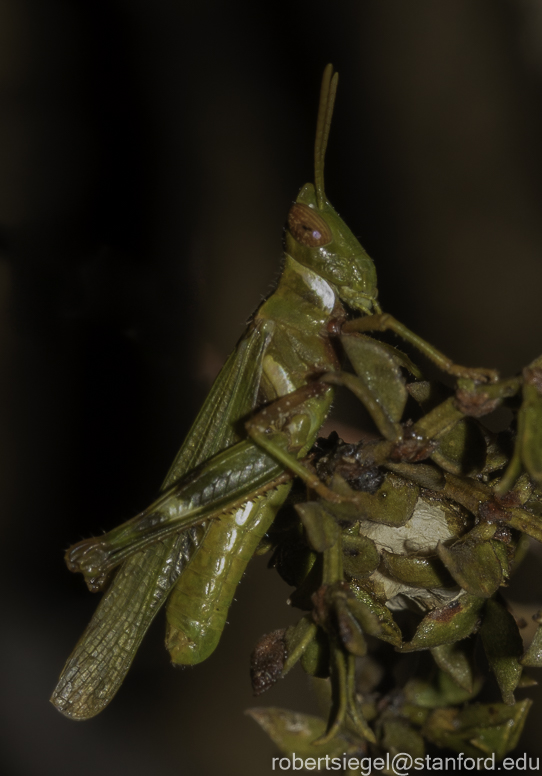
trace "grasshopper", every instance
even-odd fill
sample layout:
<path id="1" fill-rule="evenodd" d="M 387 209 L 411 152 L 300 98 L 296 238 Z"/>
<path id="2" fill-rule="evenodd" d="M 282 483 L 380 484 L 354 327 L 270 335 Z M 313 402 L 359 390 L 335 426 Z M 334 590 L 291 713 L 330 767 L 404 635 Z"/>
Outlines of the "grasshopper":
<path id="1" fill-rule="evenodd" d="M 283 269 L 275 289 L 254 313 L 241 340 L 223 367 L 165 479 L 159 498 L 140 515 L 104 536 L 77 544 L 66 553 L 69 569 L 83 571 L 91 590 L 103 587 L 114 567 L 120 565 L 91 621 L 66 664 L 51 700 L 62 713 L 73 719 L 88 719 L 103 709 L 115 695 L 150 624 L 167 598 L 167 646 L 174 664 L 195 664 L 209 656 L 219 641 L 236 587 L 246 566 L 287 497 L 294 473 L 303 477 L 309 485 L 320 486 L 303 462 L 330 410 L 335 383 L 348 382 L 341 375 L 337 344 L 340 331 L 360 339 L 360 332 L 392 330 L 450 374 L 480 382 L 497 379 L 493 371 L 460 367 L 381 310 L 377 300 L 377 281 L 374 263 L 326 198 L 324 187 L 324 162 L 339 75 L 328 65 L 324 71 L 317 122 L 313 182 L 303 186 L 288 214 Z M 402 441 L 401 411 L 387 411 L 377 394 L 368 388 L 361 396 L 382 435 L 392 444 Z M 363 335 L 387 360 L 386 346 Z"/>

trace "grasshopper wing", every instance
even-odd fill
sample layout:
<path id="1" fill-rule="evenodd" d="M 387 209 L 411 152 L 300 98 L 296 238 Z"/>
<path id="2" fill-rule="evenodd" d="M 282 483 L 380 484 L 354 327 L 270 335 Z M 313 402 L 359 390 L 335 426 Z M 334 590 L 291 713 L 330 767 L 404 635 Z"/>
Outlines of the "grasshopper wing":
<path id="1" fill-rule="evenodd" d="M 205 534 L 205 529 L 200 527 L 197 533 L 189 531 L 165 539 L 132 556 L 122 564 L 86 629 L 66 664 L 50 701 L 67 717 L 83 720 L 96 715 L 110 702 L 124 679 L 142 639 L 194 550 Z M 266 322 L 258 326 L 251 326 L 223 367 L 172 466 L 163 485 L 167 488 L 191 469 L 240 439 L 237 429 L 241 421 L 256 405 L 260 385 L 263 356 L 272 336 L 272 324 Z"/>

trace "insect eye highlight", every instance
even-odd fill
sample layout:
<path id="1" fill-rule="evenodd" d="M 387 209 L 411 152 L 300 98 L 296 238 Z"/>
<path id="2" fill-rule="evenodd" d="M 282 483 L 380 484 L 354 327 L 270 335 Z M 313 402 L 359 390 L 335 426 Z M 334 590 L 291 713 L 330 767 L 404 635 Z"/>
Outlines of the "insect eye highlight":
<path id="1" fill-rule="evenodd" d="M 331 242 L 332 238 L 331 230 L 323 218 L 316 212 L 305 204 L 299 203 L 295 203 L 289 211 L 287 223 L 288 229 L 296 241 L 301 244 L 308 247 L 318 247 Z"/>

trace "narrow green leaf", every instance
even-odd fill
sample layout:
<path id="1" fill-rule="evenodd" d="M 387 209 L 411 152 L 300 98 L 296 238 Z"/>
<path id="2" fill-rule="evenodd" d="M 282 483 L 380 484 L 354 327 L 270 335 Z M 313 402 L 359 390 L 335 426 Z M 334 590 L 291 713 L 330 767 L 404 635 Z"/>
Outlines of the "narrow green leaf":
<path id="1" fill-rule="evenodd" d="M 523 651 L 522 640 L 516 623 L 512 615 L 498 602 L 494 600 L 488 600 L 484 618 L 480 633 L 487 659 L 499 685 L 504 702 L 511 706 L 514 702 L 514 691 L 520 679 L 522 670 L 519 659 Z"/>
<path id="2" fill-rule="evenodd" d="M 433 648 L 431 651 L 433 658 L 440 669 L 448 674 L 456 683 L 461 688 L 470 693 L 472 692 L 474 679 L 472 663 L 465 651 L 457 644 L 446 644 Z"/>
<path id="3" fill-rule="evenodd" d="M 328 742 L 316 745 L 312 742 L 324 736 L 326 729 L 326 722 L 321 718 L 272 707 L 270 708 L 255 708 L 247 710 L 246 714 L 251 717 L 269 736 L 285 756 L 290 758 L 294 755 L 305 760 L 310 757 L 315 758 L 328 756 L 333 757 L 340 757 L 344 754 L 352 754 L 359 753 L 360 748 L 358 740 L 343 730 Z"/>
<path id="4" fill-rule="evenodd" d="M 521 447 L 521 458 L 526 469 L 536 484 L 542 484 L 542 396 L 540 392 L 540 387 L 542 371 L 540 368 L 532 369 L 528 368 L 524 371 L 525 381 L 523 392 L 524 399 L 520 411 L 523 416 Z"/>
<path id="5" fill-rule="evenodd" d="M 351 582 L 350 587 L 356 599 L 367 608 L 363 610 L 367 615 L 362 615 L 362 610 L 357 610 L 356 615 L 359 619 L 365 632 L 382 640 L 388 642 L 397 647 L 401 646 L 402 638 L 401 631 L 395 622 L 389 609 L 384 605 L 377 601 L 366 591 L 354 582 Z"/>
<path id="6" fill-rule="evenodd" d="M 284 639 L 286 647 L 286 659 L 283 666 L 282 675 L 285 676 L 302 656 L 315 637 L 317 632 L 317 627 L 311 616 L 307 614 L 294 626 L 289 627 L 286 631 Z"/>
<path id="7" fill-rule="evenodd" d="M 528 667 L 542 667 L 542 609 L 533 618 L 538 624 L 535 634 L 529 646 L 520 660 L 521 664 Z"/>

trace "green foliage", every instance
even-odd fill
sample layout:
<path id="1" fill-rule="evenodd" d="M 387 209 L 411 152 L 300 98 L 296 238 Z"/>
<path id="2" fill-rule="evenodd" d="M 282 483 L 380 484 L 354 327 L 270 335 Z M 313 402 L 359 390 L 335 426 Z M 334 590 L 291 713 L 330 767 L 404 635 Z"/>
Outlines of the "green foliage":
<path id="1" fill-rule="evenodd" d="M 405 384 L 410 396 L 424 399 L 397 419 L 404 431 L 393 446 L 380 437 L 358 445 L 344 444 L 337 438 L 320 443 L 320 453 L 311 464 L 325 485 L 310 503 L 295 505 L 298 515 L 312 515 L 306 541 L 325 558 L 319 576 L 310 577 L 311 596 L 305 588 L 303 601 L 316 628 L 304 647 L 312 660 L 300 663 L 314 675 L 329 676 L 332 698 L 343 691 L 347 714 L 337 724 L 339 704 L 331 702 L 325 736 L 320 731 L 316 739 L 329 742 L 331 730 L 336 738 L 360 728 L 351 721 L 363 716 L 371 734 L 358 735 L 358 750 L 374 755 L 404 751 L 420 757 L 428 746 L 438 746 L 471 756 L 494 753 L 500 759 L 517 745 L 531 701 L 515 699 L 514 692 L 533 683 L 523 672 L 523 666 L 542 666 L 540 624 L 526 652 L 516 621 L 500 595 L 524 550 L 520 532 L 538 539 L 541 530 L 540 495 L 531 470 L 520 477 L 518 468 L 513 489 L 501 496 L 502 477 L 509 477 L 510 462 L 516 455 L 509 430 L 494 435 L 478 419 L 509 399 L 510 381 L 495 381 L 490 387 L 493 399 L 502 391 L 498 402 L 477 399 L 485 389 L 471 384 L 468 397 L 463 383 L 452 402 L 444 390 L 419 380 Z M 368 374 L 367 349 L 363 348 L 365 379 L 376 395 L 390 396 L 394 408 L 396 392 L 378 393 L 379 380 L 405 381 L 405 376 L 393 368 L 386 378 L 378 358 L 374 377 Z M 337 653 L 357 662 L 355 686 L 337 686 Z M 257 718 L 285 754 L 295 751 L 262 711 Z M 443 433 L 436 432 L 431 443 L 411 432 L 414 444 L 404 444 L 410 429 L 435 427 L 437 417 Z M 454 434 L 465 418 L 464 410 L 476 406 L 477 419 L 468 418 L 477 433 Z M 482 462 L 470 474 L 459 474 L 465 460 Z M 327 557 L 340 551 L 344 562 L 325 563 Z M 508 405 L 520 416 L 523 404 L 513 400 Z M 370 660 L 373 681 L 362 668 Z M 427 402 L 428 395 L 441 397 L 441 404 Z M 524 431 L 515 448 L 531 436 Z M 327 499 L 328 491 L 340 495 L 339 500 Z M 361 357 L 355 348 L 348 349 L 352 357 Z M 410 666 L 401 670 L 401 661 L 411 660 Z M 331 528 L 330 519 L 340 528 L 339 534 Z M 327 540 L 309 538 L 325 534 Z"/>

